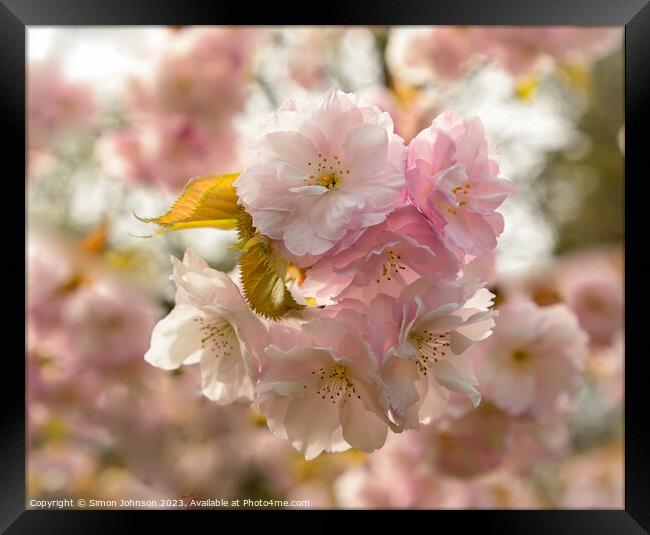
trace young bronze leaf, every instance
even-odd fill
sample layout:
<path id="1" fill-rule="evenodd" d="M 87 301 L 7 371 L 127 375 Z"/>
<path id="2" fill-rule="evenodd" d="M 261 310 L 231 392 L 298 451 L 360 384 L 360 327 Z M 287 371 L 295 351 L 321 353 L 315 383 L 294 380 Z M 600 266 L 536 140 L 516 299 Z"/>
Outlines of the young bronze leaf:
<path id="1" fill-rule="evenodd" d="M 240 262 L 240 274 L 246 300 L 252 309 L 259 315 L 272 319 L 277 319 L 291 309 L 303 309 L 294 299 L 284 283 L 283 274 L 279 272 L 278 265 L 282 264 L 274 261 L 268 246 L 267 239 L 256 233 L 249 215 L 242 210 L 238 222 L 238 231 L 240 242 L 240 246 L 243 252 Z"/>
<path id="2" fill-rule="evenodd" d="M 161 227 L 157 233 L 170 232 L 189 228 L 208 227 L 223 229 L 232 229 L 236 227 L 239 210 L 237 203 L 237 195 L 232 183 L 240 175 L 236 174 L 228 174 L 219 176 L 201 177 L 190 180 L 168 212 L 158 218 L 137 218 L 141 221 L 155 223 Z"/>

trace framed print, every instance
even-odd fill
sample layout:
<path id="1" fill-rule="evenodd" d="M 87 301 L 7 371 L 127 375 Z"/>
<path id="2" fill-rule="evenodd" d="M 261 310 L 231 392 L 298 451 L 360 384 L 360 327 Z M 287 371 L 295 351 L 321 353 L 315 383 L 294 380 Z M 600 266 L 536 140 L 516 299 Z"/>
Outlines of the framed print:
<path id="1" fill-rule="evenodd" d="M 331 3 L 320 21 L 278 6 L 253 11 L 223 4 L 136 1 L 130 3 L 2 0 L 2 107 L 7 131 L 3 273 L 9 293 L 5 331 L 12 342 L 21 331 L 13 301 L 24 303 L 24 360 L 7 350 L 1 461 L 0 525 L 9 532 L 112 532 L 131 523 L 135 511 L 277 511 L 424 510 L 463 526 L 511 533 L 647 533 L 650 525 L 648 442 L 642 345 L 645 293 L 643 144 L 647 121 L 650 9 L 643 0 L 526 3 L 501 0 L 471 7 L 457 2 Z M 25 171 L 24 205 L 15 179 Z"/>

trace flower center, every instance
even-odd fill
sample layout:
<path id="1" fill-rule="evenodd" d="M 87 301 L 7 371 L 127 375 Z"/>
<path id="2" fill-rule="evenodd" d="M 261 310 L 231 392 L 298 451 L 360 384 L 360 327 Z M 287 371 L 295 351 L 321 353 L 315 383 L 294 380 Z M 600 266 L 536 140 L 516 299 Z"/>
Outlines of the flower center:
<path id="1" fill-rule="evenodd" d="M 512 358 L 515 362 L 519 363 L 523 363 L 527 361 L 531 358 L 531 354 L 527 351 L 519 348 L 512 351 Z"/>
<path id="2" fill-rule="evenodd" d="M 458 208 L 450 203 L 443 203 L 443 207 L 449 214 L 456 215 L 459 207 L 461 208 L 468 204 L 466 198 L 471 188 L 471 185 L 468 181 L 460 186 L 458 186 L 452 189 L 458 203 Z"/>
<path id="3" fill-rule="evenodd" d="M 211 349 L 217 359 L 221 356 L 228 357 L 233 353 L 234 348 L 232 342 L 234 330 L 231 324 L 225 320 L 211 321 L 204 318 L 194 318 L 194 320 L 200 324 L 199 330 L 201 334 L 201 345 L 203 349 Z"/>
<path id="4" fill-rule="evenodd" d="M 386 278 L 388 281 L 392 280 L 392 276 L 399 274 L 400 270 L 405 270 L 406 268 L 401 263 L 401 256 L 395 253 L 391 248 L 386 251 L 386 258 L 384 262 L 381 267 L 381 271 L 380 276 L 375 280 L 378 284 L 381 280 L 381 278 Z"/>
<path id="5" fill-rule="evenodd" d="M 419 354 L 416 363 L 420 372 L 427 376 L 427 367 L 448 355 L 450 343 L 449 338 L 449 333 L 439 334 L 426 330 L 411 333 L 410 339 L 415 346 Z"/>
<path id="6" fill-rule="evenodd" d="M 308 161 L 307 165 L 313 168 L 313 173 L 304 181 L 307 185 L 320 186 L 332 191 L 341 184 L 345 175 L 350 174 L 350 169 L 345 170 L 341 169 L 341 161 L 337 155 L 332 156 L 330 160 L 319 153 L 317 162 Z"/>
<path id="7" fill-rule="evenodd" d="M 359 400 L 361 396 L 357 393 L 356 388 L 350 378 L 347 370 L 345 366 L 338 364 L 326 369 L 322 368 L 317 371 L 313 371 L 311 375 L 317 375 L 320 379 L 319 387 L 316 392 L 323 399 L 329 399 L 334 405 L 340 401 L 345 402 L 355 394 Z"/>

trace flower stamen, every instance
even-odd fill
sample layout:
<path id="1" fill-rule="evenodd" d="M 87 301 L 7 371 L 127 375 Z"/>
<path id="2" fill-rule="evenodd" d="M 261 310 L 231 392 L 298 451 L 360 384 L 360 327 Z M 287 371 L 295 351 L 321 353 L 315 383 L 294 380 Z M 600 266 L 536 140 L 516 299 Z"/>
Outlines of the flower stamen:
<path id="1" fill-rule="evenodd" d="M 312 185 L 324 187 L 330 191 L 337 188 L 343 181 L 343 176 L 350 173 L 349 169 L 343 170 L 340 168 L 341 162 L 337 155 L 332 156 L 333 162 L 328 163 L 328 159 L 321 154 L 318 155 L 319 160 L 316 164 L 314 173 L 303 181 L 308 185 Z M 315 167 L 311 161 L 306 164 L 311 167 Z"/>
<path id="2" fill-rule="evenodd" d="M 199 330 L 202 334 L 201 343 L 202 348 L 209 348 L 213 350 L 216 358 L 221 356 L 228 357 L 233 353 L 234 348 L 231 342 L 234 330 L 231 324 L 225 320 L 211 321 L 204 318 L 194 318 L 194 320 L 200 324 Z"/>
<path id="3" fill-rule="evenodd" d="M 427 368 L 432 364 L 447 356 L 449 351 L 450 343 L 448 333 L 442 334 L 437 334 L 425 329 L 424 331 L 419 331 L 411 334 L 410 339 L 417 349 L 419 356 L 416 362 L 419 371 L 427 376 Z"/>
<path id="4" fill-rule="evenodd" d="M 340 402 L 345 403 L 354 395 L 359 399 L 361 398 L 349 376 L 348 372 L 345 366 L 338 364 L 326 369 L 321 367 L 318 371 L 313 371 L 311 375 L 317 375 L 320 380 L 319 387 L 316 393 L 323 399 L 329 399 L 334 405 Z"/>

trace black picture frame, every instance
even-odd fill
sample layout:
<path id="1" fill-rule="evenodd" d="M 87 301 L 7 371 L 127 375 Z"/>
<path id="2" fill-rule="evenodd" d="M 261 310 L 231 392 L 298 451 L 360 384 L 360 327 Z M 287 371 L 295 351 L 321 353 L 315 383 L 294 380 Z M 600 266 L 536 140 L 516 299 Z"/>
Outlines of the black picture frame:
<path id="1" fill-rule="evenodd" d="M 26 437 L 25 362 L 19 358 L 20 334 L 26 331 L 17 312 L 26 294 L 18 281 L 25 281 L 25 228 L 18 225 L 21 218 L 25 221 L 24 204 L 20 204 L 20 178 L 25 166 L 25 65 L 26 27 L 40 25 L 260 24 L 269 25 L 302 24 L 426 25 L 440 24 L 625 26 L 625 177 L 625 243 L 626 331 L 625 400 L 625 510 L 553 511 L 434 511 L 436 524 L 445 519 L 450 528 L 431 523 L 431 529 L 452 529 L 460 533 L 473 526 L 489 532 L 539 534 L 638 534 L 650 532 L 650 438 L 647 412 L 644 337 L 645 309 L 650 262 L 645 259 L 646 229 L 643 219 L 648 169 L 642 167 L 648 150 L 644 146 L 650 118 L 650 7 L 647 0 L 486 0 L 478 3 L 465 0 L 376 0 L 372 3 L 347 0 L 330 0 L 320 6 L 274 2 L 249 4 L 203 0 L 130 0 L 124 3 L 113 0 L 0 0 L 0 108 L 2 112 L 3 139 L 3 255 L 0 266 L 5 298 L 0 329 L 2 340 L 12 342 L 3 353 L 2 416 L 0 423 L 0 529 L 10 533 L 116 533 L 118 528 L 132 525 L 134 515 L 148 514 L 140 511 L 26 511 L 25 483 Z M 179 518 L 166 513 L 164 521 L 171 527 Z M 181 526 L 188 528 L 186 518 Z"/>

